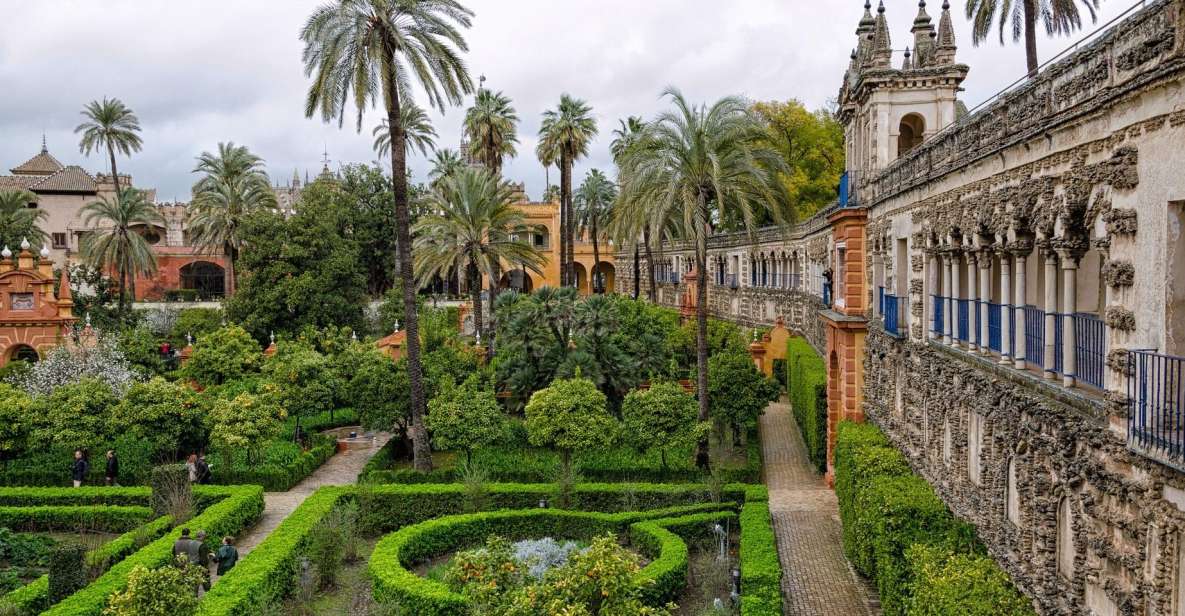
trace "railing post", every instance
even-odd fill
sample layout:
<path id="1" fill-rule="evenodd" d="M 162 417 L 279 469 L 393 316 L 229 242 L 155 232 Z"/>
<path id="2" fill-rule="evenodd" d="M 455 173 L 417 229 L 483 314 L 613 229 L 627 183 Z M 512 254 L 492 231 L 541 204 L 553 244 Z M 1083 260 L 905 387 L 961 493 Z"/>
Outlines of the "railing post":
<path id="1" fill-rule="evenodd" d="M 978 258 L 979 277 L 981 304 L 979 308 L 982 314 L 980 323 L 981 335 L 981 350 L 986 356 L 990 352 L 990 330 L 989 326 L 990 312 L 990 285 L 991 253 L 985 250 L 979 253 Z"/>
<path id="2" fill-rule="evenodd" d="M 1076 360 L 1075 356 L 1076 342 L 1075 320 L 1076 306 L 1076 288 L 1077 256 L 1066 252 L 1061 258 L 1063 274 L 1063 352 L 1062 362 L 1063 368 L 1063 386 L 1072 387 L 1076 382 Z"/>
<path id="3" fill-rule="evenodd" d="M 1010 302 L 1012 298 L 1011 277 L 1011 266 L 1008 253 L 1002 249 L 999 253 L 1001 280 L 1001 316 L 1000 323 L 1001 333 L 1000 356 L 999 364 L 1007 365 L 1012 363 L 1013 339 L 1013 333 L 1009 325 L 1012 308 Z"/>

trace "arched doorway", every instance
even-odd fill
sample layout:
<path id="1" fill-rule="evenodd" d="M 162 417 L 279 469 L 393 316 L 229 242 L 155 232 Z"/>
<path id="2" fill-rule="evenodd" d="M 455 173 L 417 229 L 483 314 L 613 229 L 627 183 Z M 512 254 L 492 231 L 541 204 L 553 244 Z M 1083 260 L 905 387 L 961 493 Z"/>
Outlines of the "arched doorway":
<path id="1" fill-rule="evenodd" d="M 8 361 L 23 361 L 32 364 L 40 360 L 40 355 L 35 349 L 27 345 L 20 344 L 13 347 L 9 350 L 8 357 Z"/>
<path id="2" fill-rule="evenodd" d="M 603 261 L 596 265 L 596 275 L 594 278 L 594 293 L 605 293 L 612 292 L 615 287 L 615 273 L 614 264 Z M 678 272 L 671 272 L 675 275 L 678 276 Z"/>
<path id="3" fill-rule="evenodd" d="M 588 274 L 583 264 L 577 262 L 573 264 L 573 273 L 575 274 L 576 282 L 576 288 L 581 295 L 589 295 Z"/>
<path id="4" fill-rule="evenodd" d="M 919 114 L 911 113 L 902 118 L 899 126 L 898 147 L 898 157 L 902 156 L 922 143 L 925 131 L 925 121 Z"/>
<path id="5" fill-rule="evenodd" d="M 221 297 L 225 295 L 225 269 L 214 263 L 202 261 L 195 261 L 180 268 L 181 282 L 181 289 L 196 290 L 199 298 L 203 299 Z"/>
<path id="6" fill-rule="evenodd" d="M 499 284 L 499 289 L 512 289 L 521 293 L 531 293 L 533 290 L 533 282 L 529 273 L 522 269 L 516 269 L 507 272 L 502 275 Z"/>

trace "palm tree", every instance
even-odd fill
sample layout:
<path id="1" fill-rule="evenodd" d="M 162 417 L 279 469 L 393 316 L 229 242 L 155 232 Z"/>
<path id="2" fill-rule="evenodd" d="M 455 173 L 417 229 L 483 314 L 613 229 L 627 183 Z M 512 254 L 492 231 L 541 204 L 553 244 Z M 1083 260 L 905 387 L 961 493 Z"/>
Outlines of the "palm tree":
<path id="1" fill-rule="evenodd" d="M 420 219 L 415 226 L 415 267 L 419 284 L 427 284 L 436 276 L 445 276 L 464 267 L 473 303 L 475 328 L 479 337 L 483 335 L 481 286 L 482 275 L 487 276 L 493 302 L 501 262 L 513 263 L 540 274 L 545 259 L 528 240 L 535 229 L 527 225 L 524 213 L 514 205 L 514 190 L 486 169 L 467 167 L 442 179 L 428 197 L 435 213 Z"/>
<path id="2" fill-rule="evenodd" d="M 1013 42 L 1019 41 L 1023 37 L 1025 42 L 1028 76 L 1036 75 L 1039 66 L 1037 52 L 1037 25 L 1039 20 L 1043 22 L 1047 35 L 1052 36 L 1071 33 L 1082 28 L 1082 19 L 1077 5 L 1080 1 L 1090 14 L 1092 23 L 1097 21 L 1098 0 L 966 0 L 966 17 L 972 21 L 973 44 L 977 46 L 986 39 L 997 24 L 1001 44 L 1005 43 L 1005 30 L 1010 28 Z"/>
<path id="3" fill-rule="evenodd" d="M 411 148 L 419 150 L 422 156 L 426 156 L 429 149 L 435 151 L 435 138 L 438 136 L 426 112 L 413 102 L 406 102 L 400 110 L 407 143 Z M 390 145 L 390 128 L 387 120 L 383 119 L 380 124 L 373 129 L 374 142 L 373 147 L 380 159 L 389 155 Z"/>
<path id="4" fill-rule="evenodd" d="M 617 196 L 617 186 L 597 169 L 593 169 L 586 176 L 575 196 L 577 223 L 580 229 L 581 235 L 588 234 L 592 240 L 594 260 L 592 272 L 593 289 L 596 293 L 598 279 L 598 271 L 600 266 L 599 251 L 599 239 L 604 231 L 609 215 L 609 210 Z"/>
<path id="5" fill-rule="evenodd" d="M 36 248 L 40 248 L 48 235 L 40 228 L 39 223 L 48 218 L 48 213 L 42 209 L 29 207 L 29 204 L 36 202 L 36 195 L 23 189 L 17 190 L 0 190 L 0 245 L 14 247 L 18 245 L 23 239 L 27 239 Z"/>
<path id="6" fill-rule="evenodd" d="M 575 161 L 588 154 L 589 146 L 597 134 L 596 120 L 591 116 L 592 108 L 584 101 L 564 93 L 556 110 L 545 111 L 539 134 L 539 144 L 537 151 L 541 160 L 559 161 L 561 175 L 561 284 L 575 286 L 576 282 L 573 269 L 574 249 L 574 230 L 572 200 L 572 168 Z"/>
<path id="7" fill-rule="evenodd" d="M 513 157 L 517 154 L 515 146 L 518 142 L 517 133 L 517 124 L 519 119 L 509 97 L 500 92 L 495 93 L 487 89 L 479 88 L 474 105 L 467 110 L 464 123 L 464 129 L 470 144 L 470 152 L 496 176 L 500 177 L 504 157 Z"/>
<path id="8" fill-rule="evenodd" d="M 357 130 L 361 130 L 364 108 L 382 102 L 389 128 L 398 262 L 403 292 L 410 394 L 411 433 L 415 469 L 426 472 L 432 469 L 430 441 L 422 419 L 426 409 L 422 372 L 412 248 L 405 145 L 408 134 L 400 119 L 403 102 L 410 102 L 413 81 L 420 85 L 431 107 L 443 110 L 446 104 L 458 105 L 474 86 L 460 53 L 469 50 L 460 29 L 471 27 L 473 12 L 455 0 L 333 0 L 315 10 L 300 33 L 305 45 L 303 56 L 306 76 L 313 77 L 304 109 L 309 118 L 319 111 L 323 120 L 343 122 L 348 106 L 357 111 Z"/>
<path id="9" fill-rule="evenodd" d="M 641 247 L 645 248 L 649 286 L 648 297 L 653 302 L 657 301 L 655 271 L 650 242 L 651 230 L 644 206 L 635 209 L 623 207 L 614 209 L 618 219 L 618 232 L 614 234 L 619 244 L 632 246 L 634 254 L 633 259 L 634 299 L 639 298 L 641 277 L 640 260 Z M 619 120 L 619 128 L 613 130 L 613 139 L 610 145 L 610 152 L 619 171 L 626 154 L 637 142 L 646 127 L 641 117 L 631 116 L 624 120 Z M 627 214 L 642 214 L 627 221 Z M 640 245 L 637 239 L 640 235 L 643 241 Z"/>
<path id="10" fill-rule="evenodd" d="M 254 212 L 276 208 L 278 204 L 266 173 L 263 159 L 249 151 L 247 147 L 228 142 L 218 144 L 217 154 L 205 152 L 198 156 L 193 172 L 205 174 L 192 188 L 193 196 L 187 216 L 193 244 L 212 252 L 219 252 L 228 258 L 226 292 L 231 295 L 237 287 L 237 263 L 244 241 L 240 231 L 243 221 Z"/>
<path id="11" fill-rule="evenodd" d="M 431 184 L 434 185 L 443 179 L 468 166 L 456 150 L 445 148 L 434 152 L 434 156 L 431 160 L 432 167 L 428 176 Z"/>
<path id="12" fill-rule="evenodd" d="M 75 128 L 74 132 L 82 134 L 79 146 L 81 152 L 87 155 L 98 149 L 106 149 L 109 157 L 115 193 L 119 197 L 122 193 L 116 162 L 116 151 L 128 157 L 133 152 L 141 151 L 142 141 L 137 133 L 141 130 L 138 119 L 134 112 L 118 99 L 104 97 L 102 101 L 92 101 L 86 105 L 81 113 L 87 120 Z"/>
<path id="13" fill-rule="evenodd" d="M 142 191 L 128 188 L 116 199 L 104 197 L 85 206 L 81 211 L 84 225 L 93 229 L 86 233 L 81 244 L 81 255 L 83 260 L 93 267 L 117 271 L 119 278 L 119 300 L 121 311 L 125 311 L 131 306 L 127 291 L 130 283 L 133 297 L 135 292 L 134 279 L 137 274 L 153 275 L 157 268 L 156 258 L 151 246 L 134 228 L 140 226 L 164 226 L 164 221 L 156 206 L 147 200 Z"/>
<path id="14" fill-rule="evenodd" d="M 542 202 L 550 203 L 559 201 L 560 195 L 559 187 L 554 185 L 548 185 L 544 191 L 541 197 Z"/>
<path id="15" fill-rule="evenodd" d="M 765 145 L 763 128 L 742 98 L 726 96 L 710 106 L 692 106 L 677 89 L 669 88 L 663 94 L 674 103 L 674 109 L 663 113 L 647 127 L 639 142 L 624 156 L 621 179 L 624 201 L 648 205 L 655 228 L 663 228 L 672 220 L 677 220 L 680 230 L 694 242 L 697 273 L 697 383 L 700 421 L 710 419 L 707 386 L 707 241 L 712 232 L 713 222 L 733 214 L 747 225 L 753 225 L 755 210 L 768 207 L 779 220 L 789 199 L 777 175 L 787 167 L 776 152 Z M 705 434 L 697 446 L 697 463 L 702 469 L 709 466 L 708 440 Z"/>
<path id="16" fill-rule="evenodd" d="M 620 165 L 626 152 L 638 139 L 643 132 L 645 124 L 641 118 L 636 116 L 631 116 L 624 120 L 619 120 L 619 128 L 612 130 L 613 138 L 610 145 L 610 151 L 615 163 Z"/>

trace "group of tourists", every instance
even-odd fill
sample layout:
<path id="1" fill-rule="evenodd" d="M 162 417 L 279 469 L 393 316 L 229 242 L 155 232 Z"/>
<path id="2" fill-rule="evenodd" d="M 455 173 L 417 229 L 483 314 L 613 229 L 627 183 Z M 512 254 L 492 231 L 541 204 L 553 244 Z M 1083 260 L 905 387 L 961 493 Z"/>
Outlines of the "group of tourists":
<path id="1" fill-rule="evenodd" d="M 198 592 L 209 590 L 212 578 L 210 568 L 211 564 L 216 566 L 214 575 L 222 576 L 231 570 L 237 562 L 239 555 L 237 550 L 233 545 L 233 539 L 228 536 L 222 538 L 220 547 L 213 552 L 206 548 L 205 543 L 207 535 L 205 531 L 199 530 L 191 537 L 189 528 L 183 528 L 179 539 L 174 543 L 173 552 L 174 559 L 183 559 L 186 563 L 199 566 L 205 570 L 203 582 Z"/>
<path id="2" fill-rule="evenodd" d="M 190 482 L 196 484 L 209 484 L 212 480 L 212 474 L 210 465 L 206 460 L 205 453 L 189 454 L 185 464 Z M 84 449 L 77 449 L 74 453 L 74 457 L 71 467 L 71 475 L 74 488 L 81 487 L 86 480 L 91 468 L 88 452 Z M 119 460 L 115 450 L 107 450 L 106 455 L 106 462 L 104 480 L 106 486 L 116 486 L 119 475 Z"/>

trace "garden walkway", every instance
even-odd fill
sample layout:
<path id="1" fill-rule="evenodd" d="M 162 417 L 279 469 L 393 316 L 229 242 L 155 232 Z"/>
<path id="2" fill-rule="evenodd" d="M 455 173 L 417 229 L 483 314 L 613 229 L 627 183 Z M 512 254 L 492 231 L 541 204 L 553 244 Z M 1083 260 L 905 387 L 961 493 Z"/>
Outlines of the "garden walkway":
<path id="1" fill-rule="evenodd" d="M 874 616 L 881 613 L 875 590 L 855 573 L 843 554 L 836 496 L 809 461 L 803 441 L 789 405 L 784 403 L 772 403 L 760 420 L 765 476 L 769 492 L 770 509 L 784 575 L 782 585 L 785 613 L 792 616 Z"/>
<path id="2" fill-rule="evenodd" d="M 268 492 L 264 494 L 265 506 L 261 519 L 251 529 L 240 535 L 236 543 L 241 557 L 245 556 L 260 543 L 309 496 L 318 489 L 325 486 L 355 484 L 358 475 L 369 460 L 389 439 L 391 435 L 387 433 L 377 433 L 375 448 L 340 452 L 336 454 L 310 475 L 286 492 Z"/>

